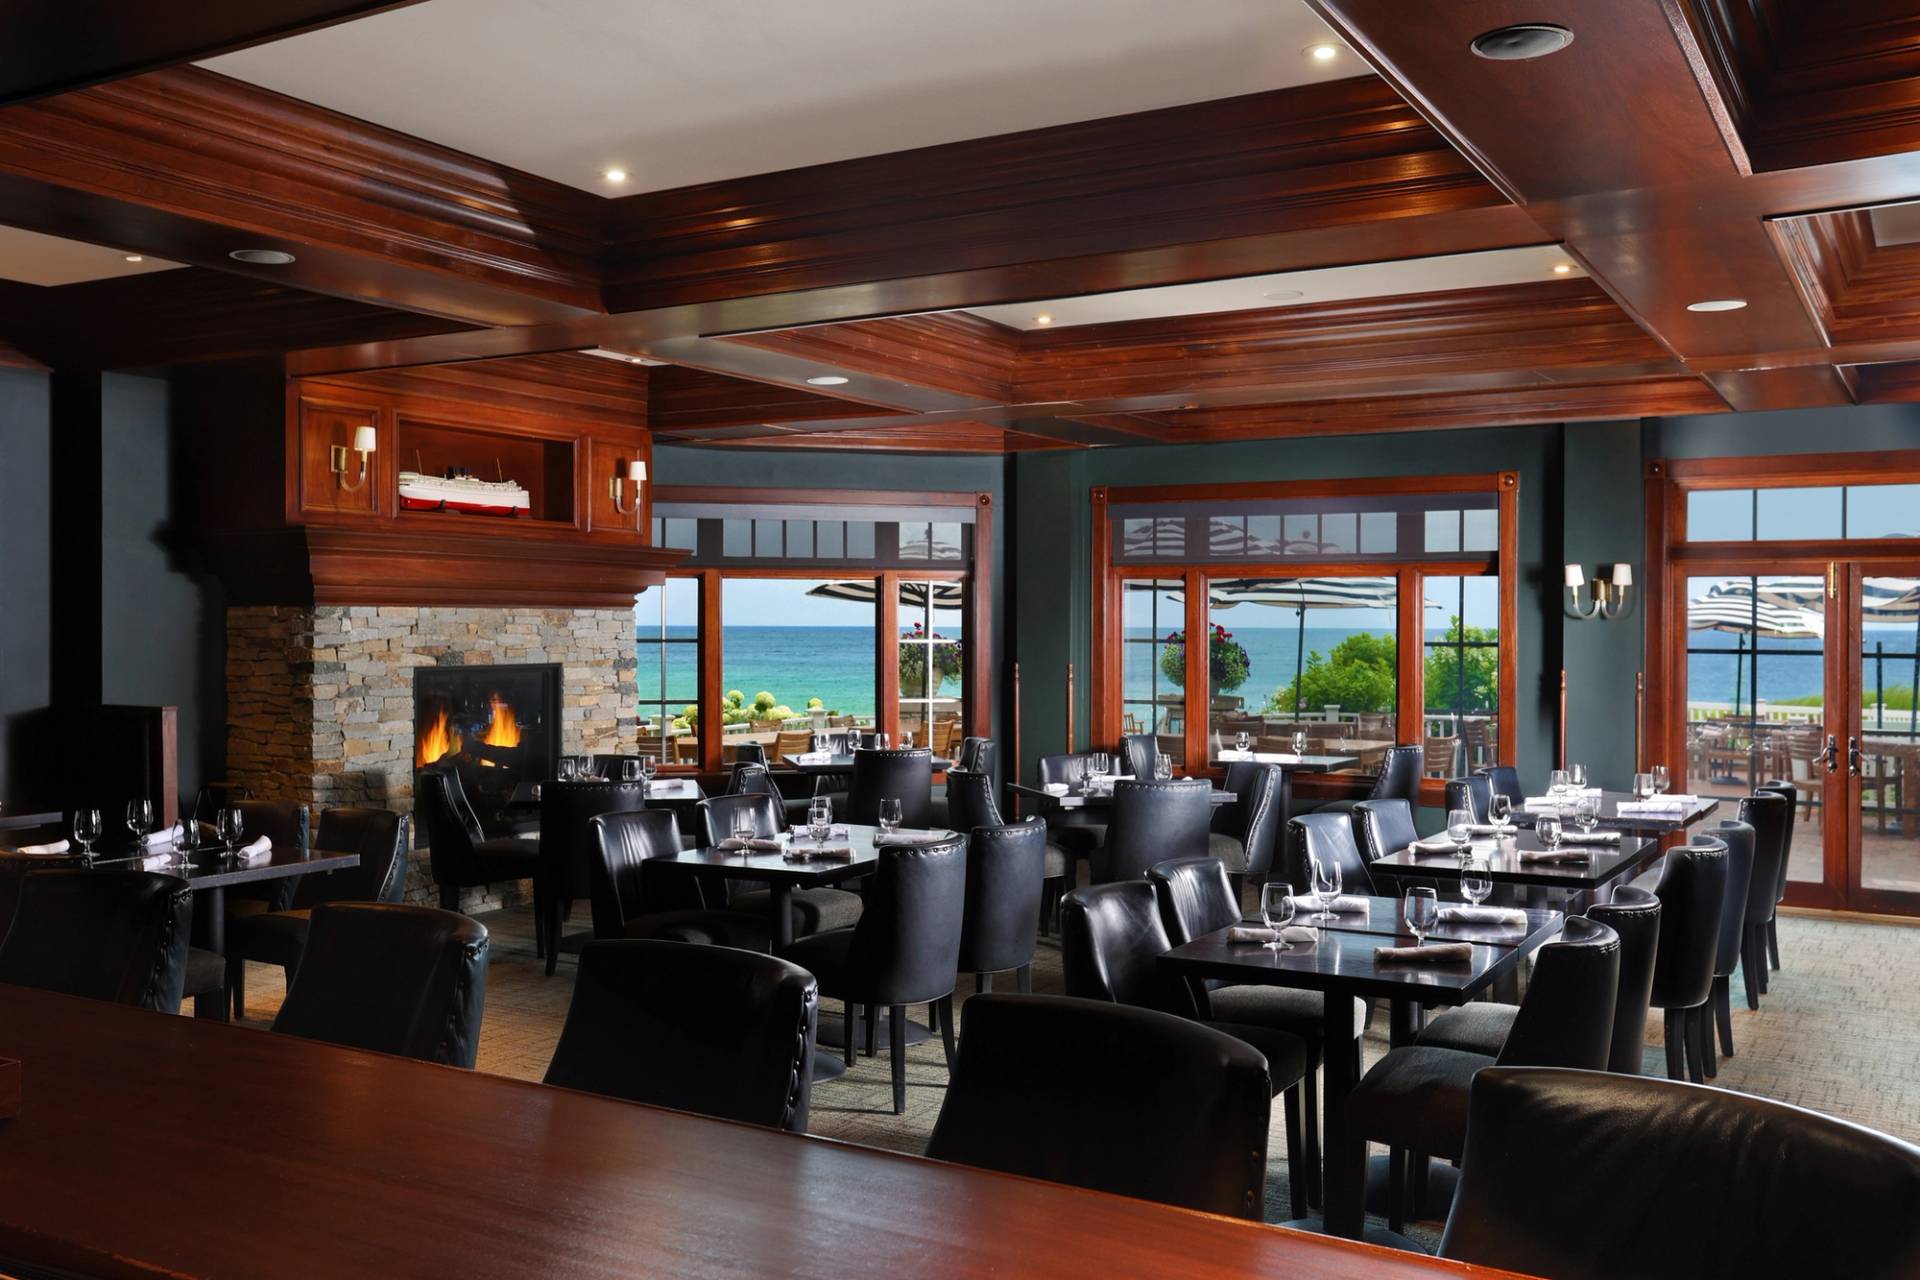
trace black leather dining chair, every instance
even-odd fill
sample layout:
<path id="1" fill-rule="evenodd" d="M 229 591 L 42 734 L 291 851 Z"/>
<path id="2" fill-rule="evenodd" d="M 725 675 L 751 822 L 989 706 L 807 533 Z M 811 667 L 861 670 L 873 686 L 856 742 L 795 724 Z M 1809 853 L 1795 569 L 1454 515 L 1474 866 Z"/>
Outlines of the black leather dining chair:
<path id="1" fill-rule="evenodd" d="M 547 1084 L 794 1132 L 807 1130 L 819 989 L 811 973 L 781 958 L 737 949 L 659 940 L 594 940 L 582 948 L 570 1006 L 544 1080 Z"/>
<path id="2" fill-rule="evenodd" d="M 1567 919 L 1560 938 L 1539 948 L 1531 979 L 1497 1057 L 1419 1043 L 1394 1048 L 1371 1067 L 1349 1097 L 1349 1123 L 1354 1137 L 1390 1146 L 1389 1231 L 1403 1230 L 1407 1158 L 1459 1160 L 1466 1140 L 1469 1090 L 1478 1071 L 1491 1066 L 1553 1066 L 1598 1071 L 1605 1068 L 1611 1048 L 1620 959 L 1620 940 L 1608 926 L 1578 916 Z"/>
<path id="3" fill-rule="evenodd" d="M 840 821 L 871 826 L 877 823 L 879 803 L 883 799 L 899 799 L 902 809 L 902 827 L 909 829 L 927 829 L 931 820 L 932 752 L 925 748 L 903 749 L 877 749 L 863 748 L 853 753 L 853 765 L 846 814 Z"/>
<path id="4" fill-rule="evenodd" d="M 306 859 L 310 846 L 310 810 L 307 804 L 281 801 L 239 800 L 230 805 L 241 813 L 245 840 L 250 841 L 262 835 L 268 837 L 276 851 L 289 851 L 298 858 Z M 292 906 L 303 877 L 289 876 L 229 887 L 224 894 L 228 921 L 251 912 L 286 910 Z"/>
<path id="5" fill-rule="evenodd" d="M 963 1010 L 963 1034 L 946 1095 L 928 1143 L 926 1157 L 1256 1221 L 1263 1219 L 1270 1098 L 1267 1064 L 1258 1051 L 1242 1040 L 1160 1011 L 1068 997 L 989 994 L 969 1000 Z"/>
<path id="6" fill-rule="evenodd" d="M 1237 797 L 1235 804 L 1222 805 L 1211 815 L 1207 854 L 1221 860 L 1236 887 L 1247 881 L 1262 886 L 1272 873 L 1282 817 L 1280 801 L 1282 774 L 1277 766 L 1241 761 L 1228 764 L 1223 788 Z"/>
<path id="7" fill-rule="evenodd" d="M 540 805 L 539 850 L 543 884 L 540 896 L 544 918 L 546 975 L 554 975 L 561 946 L 561 926 L 575 900 L 591 898 L 591 867 L 594 859 L 592 820 L 604 814 L 640 811 L 647 807 L 647 788 L 644 782 L 554 781 L 543 784 Z"/>
<path id="8" fill-rule="evenodd" d="M 953 762 L 953 767 L 990 776 L 994 774 L 997 758 L 996 745 L 992 739 L 984 736 L 970 736 L 963 739 Z"/>
<path id="9" fill-rule="evenodd" d="M 179 1008 L 185 984 L 192 903 L 186 882 L 176 877 L 134 869 L 102 868 L 86 870 L 35 870 L 18 877 L 12 919 L 0 922 L 0 982 L 171 1013 Z"/>
<path id="10" fill-rule="evenodd" d="M 1104 842 L 1107 823 L 1096 810 L 1052 810 L 1047 812 L 1047 822 L 1056 842 L 1075 859 L 1091 859 Z M 1091 772 L 1091 757 L 1088 752 L 1041 756 L 1038 762 L 1038 777 L 1041 785 L 1062 784 L 1077 788 Z"/>
<path id="11" fill-rule="evenodd" d="M 755 838 L 773 838 L 783 829 L 783 813 L 777 802 L 764 794 L 754 793 L 710 798 L 700 803 L 702 840 L 710 849 L 732 838 L 736 815 L 745 812 Z M 788 897 L 794 937 L 853 926 L 861 916 L 862 904 L 859 894 L 829 887 L 790 890 Z M 766 917 L 770 910 L 770 890 L 754 881 L 730 880 L 722 882 L 727 911 Z"/>
<path id="12" fill-rule="evenodd" d="M 547 944 L 539 843 L 514 837 L 488 837 L 466 798 L 457 770 L 450 766 L 426 766 L 416 774 L 416 802 L 429 846 L 429 864 L 443 910 L 459 909 L 459 889 L 525 880 L 533 880 L 535 896 L 536 955 L 543 955 Z"/>
<path id="13" fill-rule="evenodd" d="M 1211 784 L 1203 779 L 1165 781 L 1122 780 L 1115 783 L 1105 844 L 1093 861 L 1092 878 L 1095 883 L 1144 879 L 1148 867 L 1172 857 L 1204 856 L 1208 850 Z"/>
<path id="14" fill-rule="evenodd" d="M 594 861 L 590 869 L 589 891 L 595 939 L 643 938 L 694 942 L 764 951 L 770 948 L 771 930 L 766 911 L 754 912 L 705 908 L 693 878 L 684 874 L 667 877 L 648 874 L 647 861 L 680 852 L 682 843 L 673 813 L 657 809 L 601 815 L 591 822 Z"/>
<path id="15" fill-rule="evenodd" d="M 466 915 L 435 908 L 388 904 L 334 902 L 313 907 L 308 940 L 302 960 L 271 1027 L 276 1032 L 465 1068 L 474 1066 L 485 1001 L 489 931 Z"/>
<path id="16" fill-rule="evenodd" d="M 228 920 L 225 939 L 225 982 L 235 1019 L 245 1017 L 245 962 L 254 961 L 278 966 L 290 984 L 304 952 L 310 928 L 311 907 L 330 901 L 402 902 L 405 890 L 406 850 L 409 826 L 408 816 L 384 809 L 343 807 L 322 811 L 314 844 L 316 854 L 353 853 L 360 858 L 359 866 L 302 877 L 290 909 L 242 915 Z"/>
<path id="17" fill-rule="evenodd" d="M 1444 1259 L 1561 1280 L 1759 1280 L 1764 1277 L 1831 1276 L 1859 1280 L 1904 1280 L 1920 1273 L 1920 1147 L 1842 1120 L 1745 1094 L 1662 1081 L 1580 1071 L 1494 1067 L 1474 1079 L 1458 1188 L 1438 1253 Z"/>
<path id="18" fill-rule="evenodd" d="M 1424 746 L 1415 743 L 1393 746 L 1383 753 L 1378 770 L 1364 800 L 1402 799 L 1411 804 L 1418 804 L 1420 786 L 1425 766 Z M 1348 814 L 1359 801 L 1352 799 L 1337 799 L 1320 804 L 1313 812 Z"/>
<path id="19" fill-rule="evenodd" d="M 1068 996 L 1147 1008 L 1197 1020 L 1201 1012 L 1188 985 L 1168 973 L 1158 959 L 1174 946 L 1163 923 L 1156 889 L 1145 880 L 1130 880 L 1079 888 L 1062 900 L 1061 951 L 1065 991 Z M 1309 1157 L 1302 1130 L 1302 1082 L 1308 1069 L 1308 1046 L 1301 1037 L 1269 1026 L 1211 1021 L 1205 1024 L 1247 1043 L 1266 1056 L 1269 1089 L 1282 1097 L 1294 1217 L 1303 1217 L 1307 1209 Z"/>
<path id="20" fill-rule="evenodd" d="M 1768 947 L 1775 924 L 1780 868 L 1788 857 L 1794 802 L 1772 791 L 1758 790 L 1739 801 L 1738 818 L 1752 825 L 1756 833 L 1753 877 L 1743 912 L 1741 947 L 1742 965 L 1748 1008 L 1757 1010 L 1769 984 Z"/>
<path id="21" fill-rule="evenodd" d="M 1755 788 L 1756 793 L 1765 792 L 1779 795 L 1788 801 L 1788 816 L 1784 844 L 1785 850 L 1778 869 L 1775 901 L 1777 905 L 1784 901 L 1788 883 L 1795 830 L 1801 799 L 1798 788 L 1790 781 L 1777 779 Z M 1777 930 L 1777 913 L 1767 923 L 1767 947 L 1769 968 L 1776 971 L 1781 967 Z"/>
<path id="22" fill-rule="evenodd" d="M 1159 755 L 1156 736 L 1150 732 L 1123 735 L 1118 756 L 1125 765 L 1127 773 L 1136 780 L 1146 781 L 1156 779 L 1156 761 Z"/>
<path id="23" fill-rule="evenodd" d="M 1493 765 L 1474 771 L 1479 775 L 1487 778 L 1493 795 L 1504 795 L 1511 803 L 1515 811 L 1520 810 L 1527 797 L 1516 767 L 1509 765 Z"/>
<path id="24" fill-rule="evenodd" d="M 1301 894 L 1311 891 L 1311 868 L 1314 863 L 1329 860 L 1341 866 L 1343 893 L 1370 895 L 1375 892 L 1372 876 L 1355 840 L 1353 822 L 1347 812 L 1322 810 L 1292 818 L 1288 825 L 1285 877 Z"/>
<path id="25" fill-rule="evenodd" d="M 1356 834 L 1359 854 L 1375 884 L 1385 893 L 1397 893 L 1410 884 L 1430 885 L 1440 891 L 1442 897 L 1457 896 L 1457 888 L 1427 877 L 1388 874 L 1374 865 L 1382 858 L 1403 850 L 1420 838 L 1416 825 L 1412 805 L 1401 799 L 1361 801 L 1354 806 L 1351 817 Z"/>
<path id="26" fill-rule="evenodd" d="M 1733 1042 L 1730 997 L 1730 980 L 1750 935 L 1745 927 L 1750 895 L 1764 896 L 1771 907 L 1772 881 L 1770 874 L 1762 881 L 1763 872 L 1755 858 L 1757 835 L 1754 827 L 1744 821 L 1724 820 L 1709 832 L 1728 847 L 1728 860 L 1722 912 L 1715 957 L 1711 1009 L 1719 1034 L 1719 1052 L 1733 1057 Z M 1716 1078 L 1718 1053 L 1713 1052 L 1713 1037 L 1710 1031 L 1703 1036 L 1702 1061 L 1706 1078 Z"/>
<path id="27" fill-rule="evenodd" d="M 1444 787 L 1444 808 L 1449 812 L 1459 809 L 1464 809 L 1470 812 L 1475 823 L 1487 823 L 1490 819 L 1491 799 L 1493 792 L 1490 779 L 1480 774 L 1446 780 Z"/>
<path id="28" fill-rule="evenodd" d="M 982 827 L 1000 827 L 1005 821 L 995 797 L 995 789 L 991 775 L 981 772 L 954 770 L 948 773 L 949 826 L 961 835 Z M 1079 860 L 1088 854 L 1060 843 L 1053 828 L 1043 823 L 1044 833 L 1042 899 L 1039 909 L 1039 928 L 1045 932 L 1060 896 L 1075 887 Z"/>
<path id="29" fill-rule="evenodd" d="M 856 926 L 797 939 L 787 957 L 817 976 L 822 994 L 842 1001 L 846 1008 L 844 1058 L 850 1069 L 855 1063 L 855 1005 L 866 1006 L 865 1024 L 871 1038 L 879 1007 L 890 1012 L 890 1067 L 895 1115 L 905 1111 L 905 1043 L 906 1005 L 923 1003 L 934 1005 L 950 1071 L 953 1054 L 953 993 L 958 964 L 967 880 L 967 840 L 958 837 L 918 846 L 881 848 L 866 892 L 864 912 Z"/>
<path id="30" fill-rule="evenodd" d="M 1725 842 L 1697 834 L 1689 844 L 1668 849 L 1655 882 L 1639 881 L 1660 899 L 1662 912 L 1650 1005 L 1663 1010 L 1667 1076 L 1677 1080 L 1688 1074 L 1697 1083 L 1704 1080 L 1705 1065 L 1702 1050 L 1713 1033 L 1705 1024 L 1712 990 L 1729 859 Z"/>
<path id="31" fill-rule="evenodd" d="M 958 964 L 958 972 L 975 974 L 975 992 L 991 991 L 993 974 L 1013 970 L 1021 992 L 1031 991 L 1031 968 L 1036 949 L 1036 929 L 1047 873 L 1049 848 L 1045 824 L 1037 818 L 1014 824 L 977 824 L 961 832 L 967 837 L 966 896 Z"/>

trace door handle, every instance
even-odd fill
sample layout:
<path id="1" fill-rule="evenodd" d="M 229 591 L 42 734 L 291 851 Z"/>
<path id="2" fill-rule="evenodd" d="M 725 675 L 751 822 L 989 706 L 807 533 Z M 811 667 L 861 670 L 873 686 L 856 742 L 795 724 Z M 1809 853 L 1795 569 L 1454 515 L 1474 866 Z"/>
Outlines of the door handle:
<path id="1" fill-rule="evenodd" d="M 1858 738 L 1850 736 L 1848 752 L 1848 770 L 1851 777 L 1858 778 L 1862 776 L 1862 754 Z"/>
<path id="2" fill-rule="evenodd" d="M 1820 756 L 1827 772 L 1831 774 L 1837 771 L 1838 763 L 1838 753 L 1837 738 L 1833 735 L 1827 735 L 1826 744 Z"/>

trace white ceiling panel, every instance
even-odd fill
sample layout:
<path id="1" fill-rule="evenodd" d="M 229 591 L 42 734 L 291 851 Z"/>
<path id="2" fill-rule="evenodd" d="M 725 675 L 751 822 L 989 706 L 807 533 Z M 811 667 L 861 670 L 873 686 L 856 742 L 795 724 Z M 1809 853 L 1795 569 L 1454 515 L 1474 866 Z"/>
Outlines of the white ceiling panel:
<path id="1" fill-rule="evenodd" d="M 127 251 L 80 242 L 0 225 L 0 279 L 36 285 L 55 286 L 166 270 L 182 265 L 148 256 L 137 262 L 128 261 Z"/>

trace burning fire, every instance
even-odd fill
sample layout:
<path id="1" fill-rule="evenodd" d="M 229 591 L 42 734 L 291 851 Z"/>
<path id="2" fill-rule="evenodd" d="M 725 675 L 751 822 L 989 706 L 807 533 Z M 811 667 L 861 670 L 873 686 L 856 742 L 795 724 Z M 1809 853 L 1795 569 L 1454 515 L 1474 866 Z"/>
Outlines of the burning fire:
<path id="1" fill-rule="evenodd" d="M 417 734 L 416 761 L 417 766 L 425 766 L 462 750 L 462 740 L 458 730 L 449 726 L 449 710 L 442 708 L 435 719 Z"/>
<path id="2" fill-rule="evenodd" d="M 451 723 L 449 710 L 442 708 L 432 720 L 420 728 L 416 735 L 416 766 L 425 766 L 443 758 L 460 754 L 465 749 L 461 731 Z M 509 748 L 520 746 L 522 739 L 522 731 L 512 706 L 496 692 L 489 695 L 491 720 L 478 741 L 488 746 Z M 483 759 L 478 762 L 484 767 L 497 767 L 494 761 Z"/>
<path id="3" fill-rule="evenodd" d="M 499 695 L 495 693 L 490 695 L 491 720 L 480 741 L 488 745 L 502 747 L 515 747 L 521 744 L 521 731 L 512 706 Z"/>

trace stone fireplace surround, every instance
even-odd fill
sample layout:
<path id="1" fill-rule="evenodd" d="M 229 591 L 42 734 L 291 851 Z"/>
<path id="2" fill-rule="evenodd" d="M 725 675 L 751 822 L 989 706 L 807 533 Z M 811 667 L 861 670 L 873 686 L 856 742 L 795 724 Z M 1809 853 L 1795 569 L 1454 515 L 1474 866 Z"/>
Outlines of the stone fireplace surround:
<path id="1" fill-rule="evenodd" d="M 226 615 L 227 779 L 250 787 L 258 798 L 307 802 L 317 810 L 339 806 L 372 806 L 412 813 L 415 713 L 413 668 L 431 665 L 558 663 L 561 668 L 562 753 L 631 753 L 637 749 L 636 638 L 631 609 L 405 607 L 321 605 L 233 607 Z M 407 877 L 407 901 L 432 905 L 438 901 L 417 823 Z M 529 885 L 498 885 L 463 891 L 462 909 L 472 911 L 530 899 Z"/>

